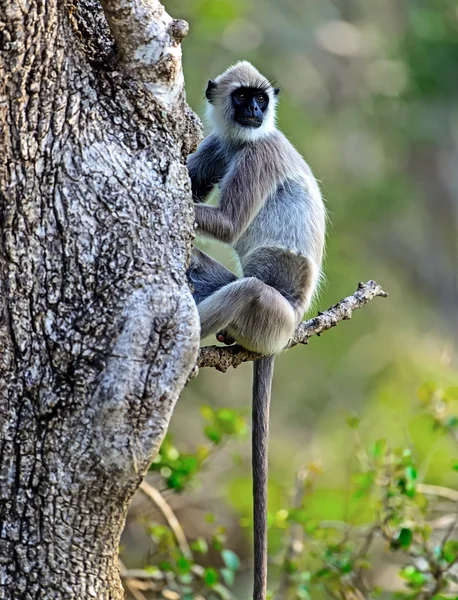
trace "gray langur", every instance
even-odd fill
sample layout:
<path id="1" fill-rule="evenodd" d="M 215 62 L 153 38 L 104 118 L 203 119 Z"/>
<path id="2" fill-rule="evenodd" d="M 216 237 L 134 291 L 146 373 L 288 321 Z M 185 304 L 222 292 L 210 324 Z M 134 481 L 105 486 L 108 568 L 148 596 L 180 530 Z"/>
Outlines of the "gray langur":
<path id="1" fill-rule="evenodd" d="M 239 278 L 216 261 L 195 247 L 187 274 L 199 312 L 201 324 L 201 337 L 216 333 L 219 340 L 230 344 L 235 341 L 245 348 L 266 356 L 254 362 L 252 433 L 252 449 L 254 520 L 254 600 L 265 600 L 267 580 L 267 461 L 269 407 L 275 354 L 284 349 L 309 306 L 320 278 L 325 236 L 325 210 L 318 185 L 308 165 L 287 139 L 275 126 L 275 108 L 279 91 L 248 62 L 242 61 L 228 69 L 214 80 L 209 80 L 206 92 L 213 131 L 188 158 L 198 234 L 230 244 L 238 257 L 243 277 Z M 219 187 L 219 202 L 216 207 L 202 204 L 215 185 Z"/>

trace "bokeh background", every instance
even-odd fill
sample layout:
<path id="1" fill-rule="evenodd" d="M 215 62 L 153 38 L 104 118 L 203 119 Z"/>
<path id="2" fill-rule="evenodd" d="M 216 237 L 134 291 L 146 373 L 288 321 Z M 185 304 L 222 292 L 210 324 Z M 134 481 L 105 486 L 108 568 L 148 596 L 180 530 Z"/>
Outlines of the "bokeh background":
<path id="1" fill-rule="evenodd" d="M 282 89 L 277 123 L 310 164 L 321 185 L 329 214 L 325 282 L 316 309 L 325 309 L 355 290 L 358 282 L 376 279 L 390 295 L 388 299 L 376 299 L 351 319 L 304 346 L 288 351 L 277 358 L 271 415 L 270 475 L 270 506 L 273 511 L 290 501 L 296 470 L 312 461 L 323 469 L 310 502 L 318 519 L 354 519 L 349 494 L 351 464 L 355 456 L 355 432 L 348 424 L 349 415 L 360 418 L 358 433 L 363 444 L 384 437 L 392 443 L 413 446 L 424 482 L 458 489 L 458 477 L 449 464 L 458 454 L 453 440 L 433 430 L 419 407 L 418 387 L 430 380 L 440 386 L 457 385 L 458 290 L 458 6 L 455 0 L 170 0 L 164 3 L 171 16 L 188 20 L 191 30 L 182 47 L 188 103 L 203 118 L 206 82 L 238 60 L 247 59 Z M 213 455 L 200 477 L 201 486 L 168 498 L 190 538 L 206 534 L 208 511 L 227 528 L 228 544 L 245 561 L 252 551 L 248 532 L 240 526 L 251 511 L 250 435 L 226 445 Z M 250 410 L 251 364 L 223 374 L 206 368 L 185 388 L 172 420 L 171 432 L 178 446 L 194 450 L 203 440 L 201 406 L 234 407 Z M 142 521 L 149 516 L 147 505 L 138 498 L 131 511 L 123 541 L 127 563 L 139 565 L 147 563 L 148 545 Z M 235 588 L 245 598 L 250 570 L 242 571 Z M 207 246 L 207 251 L 231 264 L 228 252 L 220 246 Z M 381 561 L 380 578 L 389 573 Z M 271 548 L 278 541 L 272 533 Z"/>

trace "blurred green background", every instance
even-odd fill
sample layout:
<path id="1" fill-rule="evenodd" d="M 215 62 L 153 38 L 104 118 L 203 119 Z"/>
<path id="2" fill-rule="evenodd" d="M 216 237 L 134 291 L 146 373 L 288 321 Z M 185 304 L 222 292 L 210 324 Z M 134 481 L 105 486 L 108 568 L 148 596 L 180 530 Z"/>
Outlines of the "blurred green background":
<path id="1" fill-rule="evenodd" d="M 191 31 L 182 44 L 187 101 L 200 116 L 204 116 L 206 82 L 238 60 L 247 59 L 282 89 L 277 124 L 308 161 L 320 183 L 329 214 L 325 283 L 316 307 L 322 310 L 355 291 L 358 282 L 374 279 L 390 294 L 389 299 L 377 299 L 335 329 L 277 357 L 271 416 L 270 474 L 270 507 L 274 512 L 290 500 L 297 468 L 312 461 L 323 468 L 312 503 L 318 519 L 365 520 L 360 508 L 354 515 L 348 499 L 351 465 L 355 455 L 354 431 L 346 424 L 349 414 L 360 417 L 359 435 L 364 444 L 382 437 L 394 444 L 413 445 L 423 481 L 458 489 L 458 477 L 449 464 L 458 455 L 454 441 L 434 430 L 419 408 L 417 389 L 427 380 L 444 387 L 458 383 L 458 6 L 455 0 L 168 0 L 164 5 L 171 16 L 188 20 Z M 205 514 L 210 510 L 227 529 L 229 546 L 244 560 L 251 555 L 251 541 L 240 523 L 251 511 L 250 441 L 248 434 L 241 442 L 231 442 L 213 456 L 200 478 L 201 486 L 169 499 L 190 538 L 206 534 Z M 171 431 L 178 446 L 193 449 L 203 440 L 200 406 L 245 408 L 250 416 L 251 364 L 223 374 L 206 368 L 185 389 L 173 417 Z M 141 527 L 136 517 L 148 510 L 134 504 L 123 542 L 132 549 L 131 562 L 144 562 L 145 547 L 138 541 Z M 220 258 L 230 256 L 222 247 L 207 246 L 207 251 Z M 237 588 L 242 598 L 249 574 L 243 572 Z M 275 551 L 275 534 L 269 542 Z"/>

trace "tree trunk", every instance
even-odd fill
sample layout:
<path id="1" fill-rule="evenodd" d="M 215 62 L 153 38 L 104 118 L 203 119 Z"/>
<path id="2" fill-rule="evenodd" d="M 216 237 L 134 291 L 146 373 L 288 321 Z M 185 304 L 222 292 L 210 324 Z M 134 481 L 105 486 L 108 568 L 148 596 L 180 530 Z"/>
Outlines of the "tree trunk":
<path id="1" fill-rule="evenodd" d="M 128 504 L 165 434 L 174 405 L 196 359 L 199 331 L 197 314 L 185 280 L 185 269 L 193 233 L 193 217 L 185 158 L 200 138 L 200 125 L 184 99 L 180 44 L 188 24 L 171 19 L 156 0 L 103 0 L 103 9 L 97 0 L 0 0 L 0 563 L 0 599 L 123 599 L 116 554 Z"/>

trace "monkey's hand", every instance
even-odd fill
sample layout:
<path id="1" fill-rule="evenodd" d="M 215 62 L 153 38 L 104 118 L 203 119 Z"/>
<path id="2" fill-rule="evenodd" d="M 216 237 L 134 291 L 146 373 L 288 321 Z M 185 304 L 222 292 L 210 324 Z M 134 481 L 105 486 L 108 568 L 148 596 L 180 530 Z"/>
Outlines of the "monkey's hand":
<path id="1" fill-rule="evenodd" d="M 235 343 L 237 341 L 231 336 L 230 336 L 226 330 L 222 330 L 216 334 L 216 339 L 220 342 L 225 344 L 226 345 L 231 345 Z"/>
<path id="2" fill-rule="evenodd" d="M 240 233 L 237 228 L 233 226 L 230 216 L 228 215 L 218 207 L 194 203 L 195 218 L 197 225 L 197 232 L 201 235 L 215 239 L 222 242 L 230 244 L 234 241 L 236 234 Z"/>

